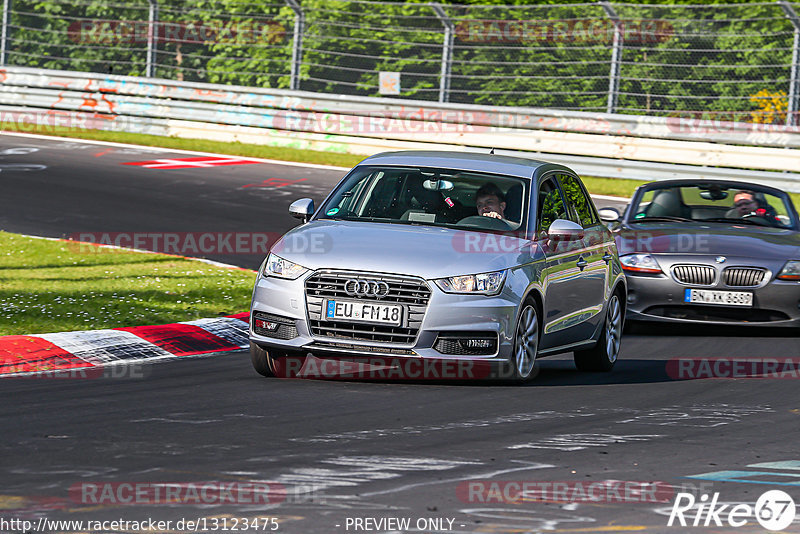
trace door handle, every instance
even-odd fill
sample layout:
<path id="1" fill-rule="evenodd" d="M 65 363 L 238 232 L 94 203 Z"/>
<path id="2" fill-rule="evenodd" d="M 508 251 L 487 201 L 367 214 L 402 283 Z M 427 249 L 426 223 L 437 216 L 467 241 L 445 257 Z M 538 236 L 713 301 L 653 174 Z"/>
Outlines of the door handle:
<path id="1" fill-rule="evenodd" d="M 580 257 L 577 262 L 576 264 L 581 271 L 588 265 L 588 262 L 581 257 Z"/>
<path id="2" fill-rule="evenodd" d="M 610 253 L 606 252 L 604 256 L 602 258 L 607 265 L 613 258 L 613 257 Z"/>

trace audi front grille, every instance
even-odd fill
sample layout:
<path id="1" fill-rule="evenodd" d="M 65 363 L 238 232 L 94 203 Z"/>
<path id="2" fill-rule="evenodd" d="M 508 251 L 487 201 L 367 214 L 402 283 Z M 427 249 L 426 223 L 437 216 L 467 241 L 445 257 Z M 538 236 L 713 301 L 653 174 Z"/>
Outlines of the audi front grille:
<path id="1" fill-rule="evenodd" d="M 710 286 L 714 284 L 716 277 L 716 272 L 714 268 L 706 265 L 677 265 L 672 268 L 673 275 L 676 281 L 683 284 L 701 286 Z"/>
<path id="2" fill-rule="evenodd" d="M 732 267 L 724 270 L 725 280 L 725 284 L 730 287 L 755 287 L 760 285 L 764 280 L 766 273 L 766 269 L 751 267 Z"/>
<path id="3" fill-rule="evenodd" d="M 305 287 L 310 331 L 313 336 L 319 337 L 409 345 L 415 342 L 432 292 L 423 279 L 412 277 L 366 273 L 331 271 L 322 271 L 314 274 L 306 280 Z M 323 315 L 323 307 L 327 299 L 340 299 L 389 304 L 400 304 L 404 306 L 403 322 L 400 326 L 361 323 L 338 320 L 324 320 Z"/>

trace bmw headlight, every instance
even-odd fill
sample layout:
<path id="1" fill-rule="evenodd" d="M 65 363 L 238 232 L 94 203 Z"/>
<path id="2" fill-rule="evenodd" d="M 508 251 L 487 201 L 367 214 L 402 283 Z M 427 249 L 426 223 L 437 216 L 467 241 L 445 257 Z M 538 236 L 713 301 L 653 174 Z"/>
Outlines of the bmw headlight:
<path id="1" fill-rule="evenodd" d="M 501 291 L 506 275 L 506 270 L 500 271 L 473 275 L 457 276 L 434 280 L 438 287 L 447 293 L 473 294 L 496 295 Z"/>
<path id="2" fill-rule="evenodd" d="M 783 280 L 800 281 L 800 261 L 796 260 L 788 261 L 776 278 Z"/>
<path id="3" fill-rule="evenodd" d="M 632 272 L 653 273 L 661 273 L 662 270 L 656 259 L 651 254 L 630 254 L 619 257 L 623 270 Z"/>
<path id="4" fill-rule="evenodd" d="M 266 276 L 272 276 L 281 278 L 294 280 L 309 270 L 304 267 L 284 259 L 272 253 L 270 253 L 266 262 L 263 273 Z"/>

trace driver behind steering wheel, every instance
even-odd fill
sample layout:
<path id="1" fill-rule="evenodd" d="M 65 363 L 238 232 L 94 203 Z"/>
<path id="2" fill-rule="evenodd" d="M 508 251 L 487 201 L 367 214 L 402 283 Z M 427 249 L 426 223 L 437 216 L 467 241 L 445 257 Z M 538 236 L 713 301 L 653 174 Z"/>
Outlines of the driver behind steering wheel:
<path id="1" fill-rule="evenodd" d="M 506 207 L 505 197 L 499 187 L 493 183 L 489 182 L 479 188 L 476 194 L 476 207 L 479 215 L 505 220 L 504 211 Z"/>
<path id="2" fill-rule="evenodd" d="M 750 216 L 755 216 L 764 218 L 773 221 L 776 215 L 775 209 L 768 205 L 765 207 L 761 206 L 754 192 L 747 190 L 741 190 L 734 195 L 734 206 L 726 213 L 726 217 L 733 218 L 744 218 Z"/>

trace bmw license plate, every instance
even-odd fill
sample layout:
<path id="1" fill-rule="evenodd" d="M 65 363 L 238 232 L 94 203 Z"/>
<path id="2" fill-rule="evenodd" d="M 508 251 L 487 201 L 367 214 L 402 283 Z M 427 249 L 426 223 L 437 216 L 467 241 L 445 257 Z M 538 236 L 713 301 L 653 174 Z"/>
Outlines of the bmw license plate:
<path id="1" fill-rule="evenodd" d="M 751 307 L 753 303 L 753 293 L 749 292 L 719 291 L 714 290 L 692 289 L 686 289 L 685 294 L 684 301 L 688 303 L 709 304 L 731 306 L 738 306 Z"/>
<path id="2" fill-rule="evenodd" d="M 327 300 L 325 317 L 330 320 L 344 320 L 358 322 L 388 324 L 398 326 L 402 324 L 402 316 L 403 306 L 394 304 L 383 304 L 359 301 L 335 300 Z"/>

